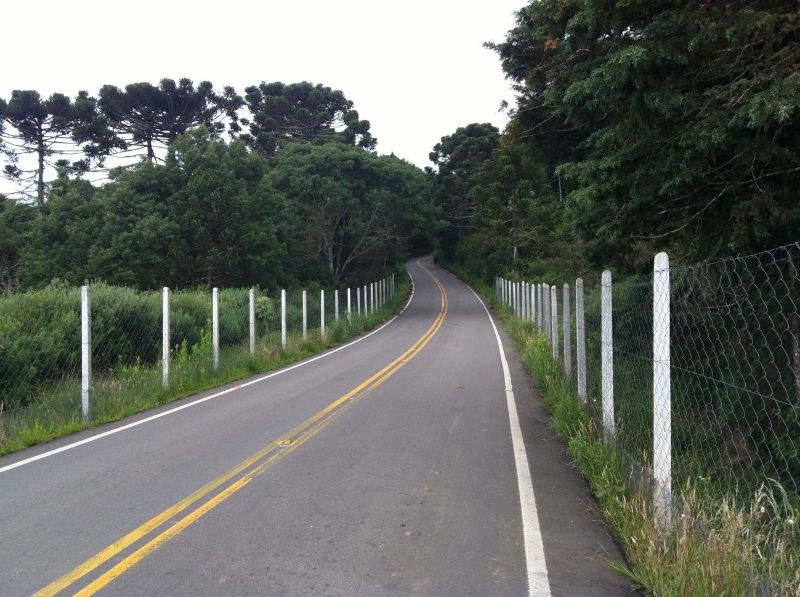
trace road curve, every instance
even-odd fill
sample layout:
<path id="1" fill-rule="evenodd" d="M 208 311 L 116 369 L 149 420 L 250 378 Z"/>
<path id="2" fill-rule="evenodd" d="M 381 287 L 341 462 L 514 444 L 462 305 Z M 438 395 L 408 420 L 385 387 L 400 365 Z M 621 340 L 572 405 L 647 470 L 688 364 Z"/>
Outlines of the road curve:
<path id="1" fill-rule="evenodd" d="M 404 312 L 381 330 L 339 350 L 276 375 L 263 376 L 186 399 L 136 417 L 0 458 L 0 595 L 55 594 L 166 595 L 620 595 L 631 593 L 626 582 L 607 571 L 603 560 L 622 557 L 598 518 L 584 483 L 569 466 L 507 337 L 494 327 L 480 300 L 462 283 L 426 259 L 408 265 L 416 291 Z M 498 339 L 508 360 L 504 373 Z"/>

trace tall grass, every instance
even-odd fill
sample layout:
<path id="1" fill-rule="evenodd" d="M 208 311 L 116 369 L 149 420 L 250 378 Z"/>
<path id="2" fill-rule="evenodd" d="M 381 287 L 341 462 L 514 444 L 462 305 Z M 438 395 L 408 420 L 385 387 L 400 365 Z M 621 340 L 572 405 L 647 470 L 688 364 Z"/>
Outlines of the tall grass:
<path id="1" fill-rule="evenodd" d="M 317 326 L 310 325 L 305 340 L 297 333 L 288 334 L 286 349 L 281 348 L 279 323 L 272 300 L 262 296 L 257 299 L 258 338 L 255 357 L 250 355 L 247 337 L 246 290 L 221 293 L 221 347 L 219 368 L 213 369 L 211 340 L 206 321 L 196 326 L 191 319 L 191 304 L 209 300 L 201 293 L 176 293 L 172 301 L 173 336 L 179 339 L 172 349 L 169 387 L 163 388 L 161 366 L 155 355 L 144 359 L 140 348 L 115 359 L 109 359 L 96 369 L 92 389 L 92 421 L 88 425 L 82 421 L 80 401 L 80 382 L 76 367 L 54 379 L 36 382 L 36 376 L 31 376 L 23 405 L 9 410 L 0 399 L 0 454 L 8 453 L 92 426 L 116 420 L 216 386 L 274 369 L 322 351 L 368 330 L 397 310 L 407 297 L 410 285 L 402 278 L 397 285 L 395 297 L 381 310 L 368 316 L 353 314 L 349 321 L 342 308 L 340 320 L 334 321 L 332 304 L 324 337 Z M 146 339 L 135 346 L 159 346 L 160 316 L 159 310 L 158 328 L 140 334 Z M 111 339 L 100 341 L 99 346 L 125 346 L 125 338 L 112 343 Z M 114 316 L 107 307 L 103 312 L 106 325 L 110 326 Z M 152 327 L 146 319 L 133 329 Z M 92 328 L 102 329 L 95 317 Z M 290 317 L 299 319 L 293 309 L 289 309 Z M 232 317 L 231 313 L 244 313 L 245 317 Z M 223 313 L 228 313 L 228 324 L 224 323 Z M 54 294 L 63 297 L 65 292 L 58 290 Z M 155 310 L 159 309 L 156 295 Z"/>
<path id="2" fill-rule="evenodd" d="M 628 563 L 610 562 L 611 567 L 625 575 L 638 587 L 659 595 L 747 595 L 800 594 L 800 532 L 797 527 L 799 512 L 778 482 L 765 481 L 751 497 L 749 504 L 745 505 L 731 497 L 721 497 L 687 481 L 681 489 L 681 507 L 674 512 L 675 528 L 667 537 L 657 528 L 645 481 L 631 478 L 632 474 L 620 461 L 618 452 L 604 441 L 594 418 L 588 414 L 579 400 L 571 383 L 564 377 L 560 366 L 553 362 L 549 345 L 528 326 L 507 320 L 506 325 L 520 351 L 546 407 L 552 413 L 551 428 L 564 441 L 575 465 L 589 483 L 603 515 L 625 552 Z"/>

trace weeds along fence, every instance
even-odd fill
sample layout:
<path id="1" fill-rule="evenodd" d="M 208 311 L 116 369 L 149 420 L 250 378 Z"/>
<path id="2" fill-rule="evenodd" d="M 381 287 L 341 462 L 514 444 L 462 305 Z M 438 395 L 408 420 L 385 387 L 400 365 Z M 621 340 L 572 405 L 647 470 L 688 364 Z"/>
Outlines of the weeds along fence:
<path id="1" fill-rule="evenodd" d="M 283 290 L 273 295 L 259 289 L 215 289 L 211 291 L 143 292 L 99 283 L 78 288 L 55 284 L 38 291 L 0 296 L 0 449 L 9 437 L 21 433 L 16 424 L 24 419 L 26 425 L 49 425 L 53 421 L 74 422 L 76 428 L 93 420 L 109 420 L 119 409 L 119 402 L 135 396 L 143 408 L 142 396 L 152 396 L 156 404 L 167 392 L 176 395 L 204 386 L 201 382 L 228 381 L 236 370 L 244 373 L 262 370 L 265 360 L 278 365 L 292 353 L 295 357 L 343 339 L 367 327 L 395 304 L 395 273 L 380 280 L 356 288 Z"/>
<path id="2" fill-rule="evenodd" d="M 597 280 L 578 280 L 562 285 L 496 279 L 497 298 L 546 337 L 565 374 L 608 441 L 613 443 L 629 466 L 643 474 L 650 489 L 657 523 L 669 528 L 683 488 L 689 486 L 712 499 L 727 498 L 746 505 L 764 484 L 779 483 L 793 505 L 800 503 L 800 281 L 800 244 L 793 244 L 762 253 L 687 266 L 670 268 L 667 254 L 656 255 L 652 275 L 615 282 L 608 270 Z"/>

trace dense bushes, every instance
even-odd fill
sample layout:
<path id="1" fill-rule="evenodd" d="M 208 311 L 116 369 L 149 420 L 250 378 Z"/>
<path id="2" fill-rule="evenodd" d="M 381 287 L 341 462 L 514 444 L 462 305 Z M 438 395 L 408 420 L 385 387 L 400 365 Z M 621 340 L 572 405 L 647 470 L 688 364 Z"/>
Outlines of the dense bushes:
<path id="1" fill-rule="evenodd" d="M 41 387 L 77 375 L 80 367 L 80 294 L 77 288 L 55 283 L 42 290 L 0 297 L 0 401 L 5 409 L 24 406 Z M 91 286 L 93 367 L 99 374 L 115 367 L 135 364 L 150 365 L 156 363 L 161 353 L 162 329 L 161 296 L 159 292 L 145 292 L 98 283 Z M 211 309 L 211 293 L 203 291 L 180 291 L 171 294 L 171 343 L 174 350 L 184 344 L 189 351 L 199 343 L 204 332 L 210 331 Z M 225 289 L 220 292 L 220 343 L 224 346 L 242 342 L 248 335 L 248 297 L 246 289 Z M 261 307 L 259 328 L 275 330 L 279 325 L 279 309 Z M 267 297 L 259 297 L 262 305 L 271 303 Z"/>

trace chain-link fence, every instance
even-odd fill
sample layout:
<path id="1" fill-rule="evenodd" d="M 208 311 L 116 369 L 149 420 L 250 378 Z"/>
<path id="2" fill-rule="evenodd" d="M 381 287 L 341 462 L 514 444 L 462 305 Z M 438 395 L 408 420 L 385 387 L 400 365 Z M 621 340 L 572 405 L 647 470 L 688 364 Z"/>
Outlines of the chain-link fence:
<path id="1" fill-rule="evenodd" d="M 652 485 L 655 509 L 668 519 L 673 506 L 680 502 L 680 489 L 690 486 L 713 500 L 724 496 L 746 504 L 766 482 L 778 482 L 794 504 L 800 503 L 800 280 L 800 245 L 794 244 L 754 255 L 670 268 L 665 253 L 657 257 L 653 275 L 612 281 L 610 271 L 595 280 L 570 281 L 567 292 L 548 284 L 532 284 L 535 293 L 525 293 L 526 283 L 497 279 L 497 297 L 544 334 L 597 424 L 630 466 L 645 474 Z M 570 308 L 566 325 L 563 318 L 565 297 Z M 556 313 L 559 322 L 553 329 L 552 318 Z"/>
<path id="2" fill-rule="evenodd" d="M 171 398 L 266 369 L 341 341 L 367 328 L 388 313 L 402 297 L 395 292 L 395 275 L 365 286 L 337 289 L 315 287 L 272 292 L 261 289 L 144 292 L 97 283 L 87 287 L 90 339 L 85 355 L 82 351 L 82 290 L 55 284 L 39 291 L 0 296 L 0 454 L 79 427 L 87 422 L 107 421 L 157 404 Z"/>

